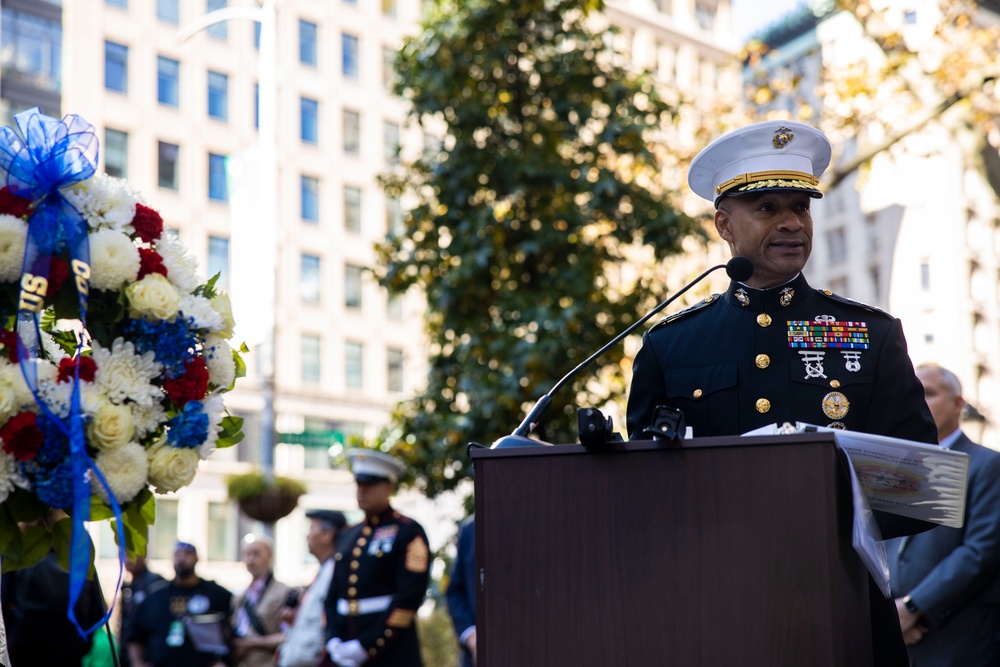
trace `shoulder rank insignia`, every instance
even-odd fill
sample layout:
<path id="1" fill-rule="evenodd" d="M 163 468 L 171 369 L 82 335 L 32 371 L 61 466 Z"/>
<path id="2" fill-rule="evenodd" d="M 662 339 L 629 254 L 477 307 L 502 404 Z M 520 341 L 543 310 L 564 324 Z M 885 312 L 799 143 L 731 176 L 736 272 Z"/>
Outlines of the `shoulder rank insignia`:
<path id="1" fill-rule="evenodd" d="M 721 301 L 720 295 L 714 294 L 701 300 L 697 303 L 691 306 L 686 309 L 665 317 L 647 331 L 648 334 L 670 323 L 678 320 Z"/>
<path id="2" fill-rule="evenodd" d="M 829 290 L 816 290 L 818 294 L 837 302 L 863 308 L 871 312 L 880 314 L 889 317 L 893 317 L 889 313 L 877 307 L 836 294 Z"/>

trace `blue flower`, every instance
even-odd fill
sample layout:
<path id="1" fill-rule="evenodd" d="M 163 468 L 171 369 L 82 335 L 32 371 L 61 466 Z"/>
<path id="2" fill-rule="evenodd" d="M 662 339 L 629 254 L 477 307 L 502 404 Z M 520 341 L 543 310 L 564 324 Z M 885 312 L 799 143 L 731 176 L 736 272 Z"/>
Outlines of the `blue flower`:
<path id="1" fill-rule="evenodd" d="M 203 410 L 203 404 L 199 401 L 188 401 L 180 413 L 168 421 L 168 430 L 167 435 L 169 444 L 175 447 L 195 448 L 201 445 L 207 439 L 209 423 L 208 416 Z"/>
<path id="2" fill-rule="evenodd" d="M 187 365 L 196 355 L 196 346 L 198 341 L 193 331 L 194 324 L 192 319 L 179 317 L 172 321 L 159 321 L 153 322 L 140 319 L 129 319 L 124 326 L 124 334 L 132 340 L 139 355 L 153 350 L 157 361 L 163 365 L 165 377 L 174 378 L 184 374 Z"/>

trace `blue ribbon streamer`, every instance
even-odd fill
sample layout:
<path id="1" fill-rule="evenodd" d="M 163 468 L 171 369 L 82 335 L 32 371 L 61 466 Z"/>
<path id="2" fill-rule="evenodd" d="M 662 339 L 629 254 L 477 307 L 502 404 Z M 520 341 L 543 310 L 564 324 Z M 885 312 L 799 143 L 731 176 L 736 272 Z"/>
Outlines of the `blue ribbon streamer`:
<path id="1" fill-rule="evenodd" d="M 46 295 L 52 257 L 68 253 L 72 275 L 77 292 L 81 324 L 85 333 L 90 270 L 87 222 L 80 213 L 63 195 L 61 190 L 93 177 L 98 164 L 98 142 L 91 125 L 77 115 L 68 115 L 61 121 L 42 114 L 35 108 L 15 115 L 15 121 L 20 134 L 8 126 L 0 130 L 0 167 L 7 172 L 6 185 L 11 192 L 34 203 L 28 219 L 28 236 L 23 264 L 17 323 L 22 372 L 41 410 L 69 438 L 72 481 L 72 527 L 70 553 L 68 617 L 82 637 L 86 637 L 110 618 L 121 582 L 125 555 L 121 508 L 105 479 L 87 454 L 80 395 L 79 365 L 74 373 L 69 417 L 61 418 L 52 411 L 38 391 L 37 367 L 29 362 L 38 357 L 41 338 L 39 315 Z M 77 621 L 75 609 L 91 565 L 91 546 L 84 524 L 89 521 L 91 488 L 87 471 L 92 471 L 108 494 L 115 517 L 119 548 L 119 574 L 112 603 L 102 619 L 85 631 Z M 81 334 L 75 356 L 79 358 L 84 342 Z"/>

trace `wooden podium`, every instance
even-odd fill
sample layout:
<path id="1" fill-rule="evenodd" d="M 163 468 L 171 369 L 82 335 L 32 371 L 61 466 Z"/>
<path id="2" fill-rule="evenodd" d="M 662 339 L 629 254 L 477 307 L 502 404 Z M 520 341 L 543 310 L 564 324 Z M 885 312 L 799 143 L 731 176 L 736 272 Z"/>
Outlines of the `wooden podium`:
<path id="1" fill-rule="evenodd" d="M 578 445 L 540 446 L 474 451 L 476 507 L 476 547 L 480 587 L 477 593 L 478 667 L 641 667 L 660 666 L 839 667 L 872 666 L 868 573 L 851 546 L 852 503 L 846 460 L 828 432 L 771 437 L 695 439 L 678 444 L 643 442 L 618 443 L 599 453 Z"/>

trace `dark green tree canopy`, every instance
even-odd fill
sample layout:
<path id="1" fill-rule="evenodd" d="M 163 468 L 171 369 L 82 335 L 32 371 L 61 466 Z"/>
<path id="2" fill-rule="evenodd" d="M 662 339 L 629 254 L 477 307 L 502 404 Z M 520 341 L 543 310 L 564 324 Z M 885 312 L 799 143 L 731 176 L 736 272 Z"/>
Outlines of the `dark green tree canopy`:
<path id="1" fill-rule="evenodd" d="M 472 440 L 487 444 L 516 427 L 526 409 L 564 374 L 641 315 L 647 285 L 622 279 L 619 267 L 641 245 L 652 247 L 658 260 L 679 250 L 681 239 L 697 230 L 694 222 L 675 209 L 669 195 L 679 184 L 663 184 L 657 159 L 659 130 L 676 119 L 646 74 L 632 74 L 616 65 L 602 34 L 588 29 L 590 12 L 602 10 L 602 3 L 561 0 L 467 0 L 438 2 L 420 34 L 406 42 L 398 56 L 396 91 L 412 104 L 412 120 L 444 135 L 440 149 L 385 176 L 384 185 L 391 196 L 412 198 L 404 228 L 379 247 L 379 279 L 394 293 L 420 287 L 428 301 L 429 375 L 425 391 L 397 407 L 393 425 L 394 452 L 408 460 L 422 489 L 430 495 L 452 487 L 470 471 L 465 445 Z M 621 347 L 602 357 L 597 367 L 563 390 L 535 432 L 547 442 L 576 442 L 575 408 L 622 397 Z"/>

